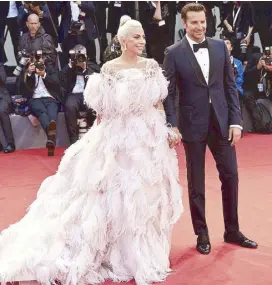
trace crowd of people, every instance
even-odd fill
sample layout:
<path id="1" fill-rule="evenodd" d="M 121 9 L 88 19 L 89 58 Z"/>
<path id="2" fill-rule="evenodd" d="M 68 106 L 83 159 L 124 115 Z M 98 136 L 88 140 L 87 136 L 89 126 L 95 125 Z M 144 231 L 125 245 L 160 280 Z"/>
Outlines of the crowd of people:
<path id="1" fill-rule="evenodd" d="M 121 46 L 116 36 L 121 16 L 127 15 L 133 18 L 138 17 L 144 29 L 146 37 L 146 48 L 141 56 L 155 59 L 159 64 L 163 65 L 165 49 L 174 43 L 176 16 L 187 2 L 163 1 L 141 1 L 137 2 L 131 1 L 57 1 L 51 2 L 35 1 L 7 1 L 1 2 L 0 29 L 1 44 L 0 49 L 0 121 L 7 143 L 6 147 L 0 144 L 0 149 L 7 153 L 13 152 L 16 148 L 9 116 L 15 110 L 21 115 L 31 114 L 37 117 L 47 136 L 46 146 L 48 150 L 48 155 L 54 155 L 56 140 L 56 123 L 58 111 L 64 111 L 68 134 L 71 145 L 78 140 L 79 134 L 78 118 L 81 111 L 85 112 L 88 128 L 92 126 L 96 116 L 95 112 L 84 105 L 83 94 L 89 75 L 95 72 L 99 73 L 101 67 L 104 63 L 122 55 Z M 272 69 L 272 37 L 271 33 L 272 15 L 272 9 L 269 2 L 202 2 L 206 10 L 207 31 L 205 36 L 214 37 L 217 29 L 221 28 L 221 37 L 225 42 L 230 55 L 241 105 L 245 105 L 256 122 L 255 131 L 272 132 L 272 126 L 264 122 L 261 129 L 260 114 L 256 114 L 258 98 L 272 99 L 271 89 Z M 21 94 L 21 98 L 12 99 L 5 86 L 6 78 L 5 66 L 6 58 L 4 45 L 7 29 L 10 34 L 14 50 L 14 54 L 18 64 L 14 72 L 17 77 L 16 94 Z M 254 45 L 254 35 L 258 31 L 264 52 Z M 214 7 L 219 7 L 221 23 L 217 26 L 214 11 Z M 95 39 L 99 41 L 100 57 L 97 63 Z M 112 35 L 112 40 L 108 44 L 107 33 Z M 181 37 L 185 35 L 185 31 L 180 31 Z"/>

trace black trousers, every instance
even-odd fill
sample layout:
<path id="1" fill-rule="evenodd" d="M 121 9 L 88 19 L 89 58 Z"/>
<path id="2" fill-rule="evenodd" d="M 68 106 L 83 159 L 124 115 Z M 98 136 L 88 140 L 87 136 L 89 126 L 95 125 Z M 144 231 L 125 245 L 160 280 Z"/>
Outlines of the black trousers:
<path id="1" fill-rule="evenodd" d="M 6 24 L 10 32 L 10 34 L 13 46 L 15 58 L 18 59 L 18 51 L 19 43 L 20 33 L 18 24 L 17 19 L 17 17 L 12 17 L 14 18 L 7 18 L 6 20 Z"/>
<path id="2" fill-rule="evenodd" d="M 47 98 L 43 98 L 31 99 L 29 103 L 32 113 L 32 114 L 38 118 L 42 127 L 46 133 L 47 135 L 47 131 L 50 121 L 54 120 L 55 121 L 57 120 L 57 116 L 59 107 L 58 103 L 55 99 L 50 97 L 45 97 Z"/>
<path id="3" fill-rule="evenodd" d="M 78 128 L 77 121 L 79 114 L 80 111 L 82 111 L 86 110 L 88 114 L 87 120 L 89 127 L 91 127 L 96 117 L 93 110 L 89 109 L 87 110 L 84 104 L 84 100 L 83 93 L 79 93 L 75 94 L 69 94 L 66 101 L 65 108 L 65 117 L 67 129 L 69 136 L 71 144 L 72 143 L 76 142 L 78 139 Z"/>
<path id="4" fill-rule="evenodd" d="M 10 106 L 4 99 L 0 98 L 0 123 L 2 127 L 6 140 L 8 144 L 14 144 L 14 138 L 11 123 L 9 115 L 10 111 Z"/>
<path id="5" fill-rule="evenodd" d="M 211 111 L 209 132 L 206 140 L 198 142 L 184 142 L 184 146 L 186 155 L 188 187 L 189 193 L 189 200 L 192 220 L 194 231 L 196 235 L 208 233 L 208 229 L 205 216 L 205 157 L 206 147 L 208 146 L 216 162 L 216 166 L 219 173 L 219 178 L 221 182 L 222 197 L 224 221 L 225 225 L 225 230 L 231 232 L 239 230 L 238 217 L 238 168 L 235 147 L 231 146 L 227 138 L 222 137 L 216 117 L 213 109 L 211 106 Z M 218 215 L 218 213 L 214 213 L 214 215 Z"/>

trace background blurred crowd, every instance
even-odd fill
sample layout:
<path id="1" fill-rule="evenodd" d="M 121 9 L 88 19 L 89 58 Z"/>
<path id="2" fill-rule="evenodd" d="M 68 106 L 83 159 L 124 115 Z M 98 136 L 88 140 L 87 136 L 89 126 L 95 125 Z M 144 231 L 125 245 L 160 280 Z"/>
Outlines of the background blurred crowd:
<path id="1" fill-rule="evenodd" d="M 12 111 L 25 117 L 31 114 L 37 117 L 47 136 L 46 146 L 49 155 L 53 155 L 56 137 L 56 119 L 59 111 L 64 111 L 67 129 L 71 144 L 77 140 L 79 131 L 78 118 L 84 112 L 89 128 L 95 119 L 95 114 L 93 110 L 87 110 L 84 104 L 83 93 L 89 75 L 95 72 L 99 72 L 102 64 L 111 59 L 118 57 L 121 53 L 121 48 L 116 36 L 120 19 L 124 14 L 141 22 L 146 34 L 146 49 L 143 56 L 153 58 L 161 64 L 163 63 L 165 48 L 174 43 L 175 39 L 176 16 L 185 4 L 192 1 L 42 1 L 1 1 L 0 6 L 0 122 L 7 141 L 7 146 L 0 146 L 7 153 L 14 152 L 15 146 L 9 115 Z M 272 101 L 271 87 L 272 71 L 272 2 L 268 1 L 249 2 L 213 1 L 208 2 L 200 1 L 206 7 L 207 27 L 207 37 L 214 37 L 217 31 L 220 31 L 220 38 L 225 41 L 229 51 L 236 81 L 237 90 L 241 104 L 247 107 L 255 121 L 255 131 L 264 132 L 272 132 L 272 122 L 269 126 L 264 120 L 269 120 L 268 113 L 261 112 L 256 100 L 261 97 Z M 17 65 L 11 74 L 10 69 L 5 66 L 7 59 L 4 46 L 9 32 Z M 11 87 L 6 86 L 6 75 L 16 77 L 16 85 Z M 254 33 L 259 33 L 261 47 L 256 47 Z M 220 23 L 216 21 L 215 8 L 220 10 Z M 185 36 L 185 30 L 179 29 L 179 41 Z"/>

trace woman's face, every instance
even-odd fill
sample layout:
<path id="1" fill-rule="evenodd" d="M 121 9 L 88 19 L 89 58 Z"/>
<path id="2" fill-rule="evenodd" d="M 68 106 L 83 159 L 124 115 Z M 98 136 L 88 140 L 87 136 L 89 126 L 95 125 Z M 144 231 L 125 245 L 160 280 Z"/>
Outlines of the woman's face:
<path id="1" fill-rule="evenodd" d="M 124 44 L 126 48 L 126 50 L 132 53 L 134 53 L 138 55 L 141 55 L 144 49 L 146 42 L 145 35 L 143 29 L 140 27 L 134 27 L 129 29 L 126 39 L 124 39 Z"/>

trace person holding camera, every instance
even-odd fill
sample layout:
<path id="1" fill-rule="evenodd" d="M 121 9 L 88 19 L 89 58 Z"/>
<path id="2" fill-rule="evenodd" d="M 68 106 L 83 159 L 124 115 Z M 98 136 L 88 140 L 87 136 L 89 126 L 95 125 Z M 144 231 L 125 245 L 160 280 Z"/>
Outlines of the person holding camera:
<path id="1" fill-rule="evenodd" d="M 18 21 L 20 28 L 23 33 L 27 32 L 28 28 L 26 24 L 28 16 L 31 14 L 36 14 L 39 18 L 40 21 L 46 32 L 46 33 L 50 35 L 54 41 L 55 46 L 57 47 L 58 41 L 58 22 L 56 12 L 57 14 L 57 3 L 51 2 L 49 2 L 50 8 L 49 7 L 46 1 L 24 1 L 24 4 L 20 6 L 19 11 Z"/>
<path id="2" fill-rule="evenodd" d="M 85 46 L 87 50 L 88 55 L 92 62 L 96 62 L 96 52 L 95 39 L 98 35 L 97 31 L 96 14 L 95 4 L 94 1 L 70 1 L 71 17 L 70 27 L 68 33 L 64 39 L 61 46 L 65 58 L 68 59 L 69 57 L 69 52 L 74 46 L 79 44 Z"/>
<path id="3" fill-rule="evenodd" d="M 52 37 L 48 34 L 46 34 L 44 29 L 41 25 L 39 17 L 35 14 L 30 14 L 27 19 L 26 26 L 27 24 L 28 31 L 21 36 L 19 47 L 19 52 L 25 51 L 29 55 L 28 57 L 32 56 L 38 50 L 43 50 L 44 59 L 47 64 L 51 64 L 56 67 L 57 55 Z"/>
<path id="4" fill-rule="evenodd" d="M 91 127 L 96 117 L 95 112 L 91 109 L 87 109 L 84 103 L 83 94 L 89 75 L 93 74 L 95 71 L 99 71 L 99 68 L 98 68 L 90 62 L 88 62 L 87 55 L 87 51 L 85 47 L 81 45 L 76 45 L 69 53 L 70 57 L 69 62 L 63 69 L 59 74 L 63 96 L 65 99 L 65 116 L 67 128 L 68 133 L 71 144 L 75 143 L 78 139 L 79 135 L 79 130 L 77 122 L 79 115 L 79 111 L 87 111 L 87 123 L 88 127 Z"/>
<path id="5" fill-rule="evenodd" d="M 10 118 L 9 115 L 11 109 L 12 101 L 7 89 L 5 87 L 6 77 L 6 72 L 3 63 L 0 63 L 0 124 L 3 130 L 4 135 L 7 142 L 7 144 L 5 148 L 3 146 L 0 141 L 0 151 L 4 151 L 4 153 L 11 153 L 15 151 L 15 145 Z"/>
<path id="6" fill-rule="evenodd" d="M 242 2 L 236 1 L 232 2 L 223 3 L 221 11 L 221 18 L 222 22 L 221 26 L 224 28 L 223 35 L 231 34 L 235 40 L 233 46 L 233 51 L 232 53 L 234 57 L 240 59 L 243 63 L 247 58 L 250 53 L 254 41 L 254 37 L 253 30 L 255 25 L 254 8 L 251 2 Z"/>
<path id="7" fill-rule="evenodd" d="M 56 58 L 54 45 L 50 36 L 46 34 L 41 29 L 38 17 L 36 14 L 31 14 L 28 18 L 27 24 L 29 29 L 29 33 L 23 35 L 21 41 L 20 48 L 27 50 L 27 57 L 20 60 L 20 63 L 24 62 L 23 72 L 20 72 L 19 83 L 19 88 L 24 97 L 28 99 L 31 111 L 39 120 L 42 127 L 47 135 L 47 139 L 46 146 L 48 150 L 48 155 L 53 157 L 55 148 L 56 136 L 56 121 L 59 108 L 59 103 L 62 99 L 60 96 L 60 86 L 55 66 L 53 59 Z"/>
<path id="8" fill-rule="evenodd" d="M 260 51 L 253 53 L 248 62 L 247 66 L 245 70 L 245 81 L 244 85 L 245 93 L 245 99 L 246 103 L 253 100 L 260 98 L 268 98 L 272 100 L 271 90 L 272 74 L 272 58 L 270 50 L 270 47 L 265 47 L 265 51 L 263 55 Z"/>
<path id="9" fill-rule="evenodd" d="M 26 70 L 26 74 L 22 74 L 23 80 L 21 81 L 20 88 L 22 90 L 23 96 L 29 100 L 29 104 L 31 111 L 31 113 L 39 119 L 41 125 L 45 132 L 47 136 L 46 148 L 48 149 L 48 156 L 53 156 L 55 148 L 56 140 L 56 123 L 59 106 L 60 99 L 59 95 L 60 93 L 59 82 L 56 70 L 54 69 L 52 65 L 45 65 L 45 60 L 41 57 L 37 59 L 37 55 L 35 58 L 31 60 Z"/>

